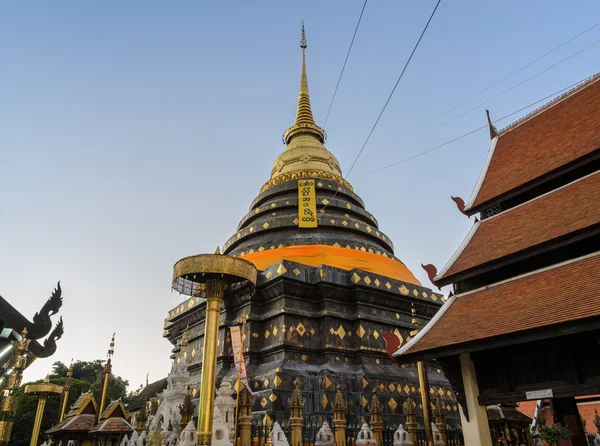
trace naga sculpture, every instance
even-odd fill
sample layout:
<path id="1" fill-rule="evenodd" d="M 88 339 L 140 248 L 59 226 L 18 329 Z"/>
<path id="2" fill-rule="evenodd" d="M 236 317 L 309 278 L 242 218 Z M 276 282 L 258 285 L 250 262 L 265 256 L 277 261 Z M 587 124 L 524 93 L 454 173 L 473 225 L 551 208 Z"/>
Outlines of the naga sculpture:
<path id="1" fill-rule="evenodd" d="M 48 334 L 52 328 L 52 324 L 51 317 L 58 312 L 62 305 L 62 291 L 60 285 L 60 281 L 50 297 L 45 303 L 39 312 L 34 315 L 32 323 L 3 298 L 0 295 L 0 308 L 1 310 L 0 317 L 3 321 L 5 326 L 21 331 L 24 327 L 27 329 L 29 339 L 38 339 L 42 338 Z"/>
<path id="2" fill-rule="evenodd" d="M 64 330 L 62 318 L 61 316 L 56 326 L 49 336 L 44 340 L 43 345 L 36 340 L 32 340 L 29 345 L 29 350 L 33 355 L 37 357 L 42 358 L 48 357 L 55 353 L 57 347 L 55 342 L 60 339 L 64 333 Z"/>

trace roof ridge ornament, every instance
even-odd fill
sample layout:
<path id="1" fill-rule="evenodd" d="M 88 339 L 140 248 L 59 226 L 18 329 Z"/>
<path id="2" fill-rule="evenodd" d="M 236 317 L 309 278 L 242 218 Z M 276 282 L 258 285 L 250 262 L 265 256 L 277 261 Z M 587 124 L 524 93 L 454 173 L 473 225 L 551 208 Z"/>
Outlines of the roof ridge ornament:
<path id="1" fill-rule="evenodd" d="M 498 132 L 496 128 L 492 123 L 489 110 L 486 109 L 486 112 L 488 123 L 490 134 L 490 139 L 493 139 L 498 136 Z"/>

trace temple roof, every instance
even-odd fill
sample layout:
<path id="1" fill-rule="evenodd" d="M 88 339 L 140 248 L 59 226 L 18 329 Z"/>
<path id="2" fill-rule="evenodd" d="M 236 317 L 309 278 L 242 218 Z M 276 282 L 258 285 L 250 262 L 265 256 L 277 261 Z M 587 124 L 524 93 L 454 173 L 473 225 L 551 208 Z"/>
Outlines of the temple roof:
<path id="1" fill-rule="evenodd" d="M 523 275 L 449 298 L 435 316 L 414 338 L 395 353 L 400 362 L 412 362 L 424 359 L 438 358 L 474 349 L 478 341 L 485 341 L 494 338 L 500 343 L 510 335 L 518 333 L 521 337 L 535 330 L 540 333 L 546 330 L 547 334 L 539 334 L 540 338 L 554 334 L 559 325 L 577 321 L 578 325 L 570 330 L 577 331 L 577 327 L 584 327 L 583 320 L 600 319 L 600 291 L 598 287 L 600 268 L 600 251 L 595 253 Z"/>
<path id="2" fill-rule="evenodd" d="M 93 396 L 91 391 L 81 394 L 71 407 L 69 411 L 66 415 L 67 418 L 72 416 L 79 415 L 83 413 L 93 414 L 95 415 L 97 408 L 96 402 Z"/>
<path id="3" fill-rule="evenodd" d="M 61 422 L 46 431 L 47 434 L 52 434 L 60 432 L 87 432 L 94 427 L 95 415 L 91 414 L 84 414 L 80 415 L 76 415 L 66 418 Z"/>
<path id="4" fill-rule="evenodd" d="M 127 410 L 130 412 L 135 411 L 142 407 L 143 404 L 148 401 L 153 397 L 162 392 L 166 388 L 167 384 L 167 377 L 164 378 L 149 384 L 141 390 L 141 391 L 137 396 L 133 397 L 127 405 Z"/>
<path id="5" fill-rule="evenodd" d="M 477 185 L 466 207 L 466 211 L 471 214 L 479 211 L 484 204 L 497 202 L 499 197 L 527 183 L 541 179 L 546 175 L 600 149 L 600 74 L 597 74 L 582 84 L 503 130 L 492 141 L 486 164 L 481 174 Z"/>
<path id="6" fill-rule="evenodd" d="M 301 43 L 302 53 L 302 65 L 299 97 L 295 122 L 284 134 L 286 147 L 282 154 L 275 160 L 269 181 L 265 184 L 239 224 L 236 232 L 224 243 L 224 254 L 240 257 L 252 262 L 260 271 L 285 259 L 313 266 L 324 264 L 349 271 L 358 269 L 412 284 L 421 285 L 413 274 L 394 254 L 393 243 L 379 227 L 376 219 L 365 208 L 363 201 L 344 178 L 337 159 L 324 147 L 325 131 L 316 125 L 310 104 L 306 66 L 306 40 L 303 26 Z M 314 215 L 317 227 L 300 227 L 299 216 L 299 181 L 314 180 Z"/>
<path id="7" fill-rule="evenodd" d="M 112 417 L 99 422 L 94 428 L 90 430 L 90 433 L 128 433 L 134 431 L 133 427 L 126 419 L 118 417 Z"/>
<path id="8" fill-rule="evenodd" d="M 600 223 L 600 207 L 597 202 L 600 195 L 600 171 L 591 174 L 516 207 L 476 223 L 461 247 L 447 265 L 440 272 L 436 279 L 441 286 L 451 282 L 454 275 L 542 244 L 549 241 Z"/>

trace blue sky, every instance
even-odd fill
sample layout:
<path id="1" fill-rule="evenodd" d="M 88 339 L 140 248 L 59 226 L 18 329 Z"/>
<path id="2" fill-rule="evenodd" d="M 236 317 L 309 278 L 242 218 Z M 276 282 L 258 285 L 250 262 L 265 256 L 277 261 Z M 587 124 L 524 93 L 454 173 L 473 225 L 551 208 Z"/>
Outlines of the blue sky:
<path id="1" fill-rule="evenodd" d="M 136 1 L 22 3 L 7 2 L 0 4 L 0 253 L 0 293 L 30 318 L 39 309 L 59 279 L 63 284 L 65 334 L 53 359 L 35 361 L 25 379 L 39 378 L 49 371 L 53 360 L 104 358 L 112 332 L 117 332 L 114 371 L 137 387 L 149 372 L 151 381 L 163 377 L 169 369 L 170 344 L 161 337 L 163 318 L 181 299 L 169 290 L 173 263 L 185 255 L 212 251 L 229 237 L 269 174 L 273 160 L 283 149 L 281 134 L 294 120 L 300 72 L 299 32 L 301 19 L 306 22 L 308 78 L 315 120 L 322 125 L 363 1 L 178 2 Z M 600 38 L 599 26 L 410 137 L 401 137 L 600 21 L 600 4 L 595 1 L 443 1 L 378 127 L 348 179 L 395 244 L 397 254 L 424 283 L 428 283 L 419 263 L 433 263 L 441 268 L 463 239 L 472 223 L 457 211 L 449 195 L 470 196 L 490 144 L 485 130 L 413 160 L 375 174 L 352 177 L 429 149 L 485 124 L 486 106 L 497 119 L 599 71 L 600 45 L 591 48 L 467 114 L 436 129 L 440 124 L 543 70 Z M 434 1 L 370 0 L 327 125 L 328 146 L 347 171 L 363 143 L 433 7 Z M 526 110 L 498 124 L 499 129 L 531 110 Z"/>

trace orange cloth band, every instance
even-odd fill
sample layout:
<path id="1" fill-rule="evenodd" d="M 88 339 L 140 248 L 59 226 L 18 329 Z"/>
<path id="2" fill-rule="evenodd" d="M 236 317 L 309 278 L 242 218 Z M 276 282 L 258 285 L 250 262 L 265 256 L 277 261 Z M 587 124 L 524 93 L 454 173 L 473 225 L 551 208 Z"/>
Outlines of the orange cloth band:
<path id="1" fill-rule="evenodd" d="M 247 254 L 239 256 L 251 262 L 261 271 L 282 260 L 287 260 L 310 266 L 326 265 L 346 270 L 358 269 L 394 279 L 403 281 L 417 285 L 422 285 L 406 266 L 394 259 L 371 253 L 352 249 L 322 245 L 301 245 L 280 248 Z"/>

